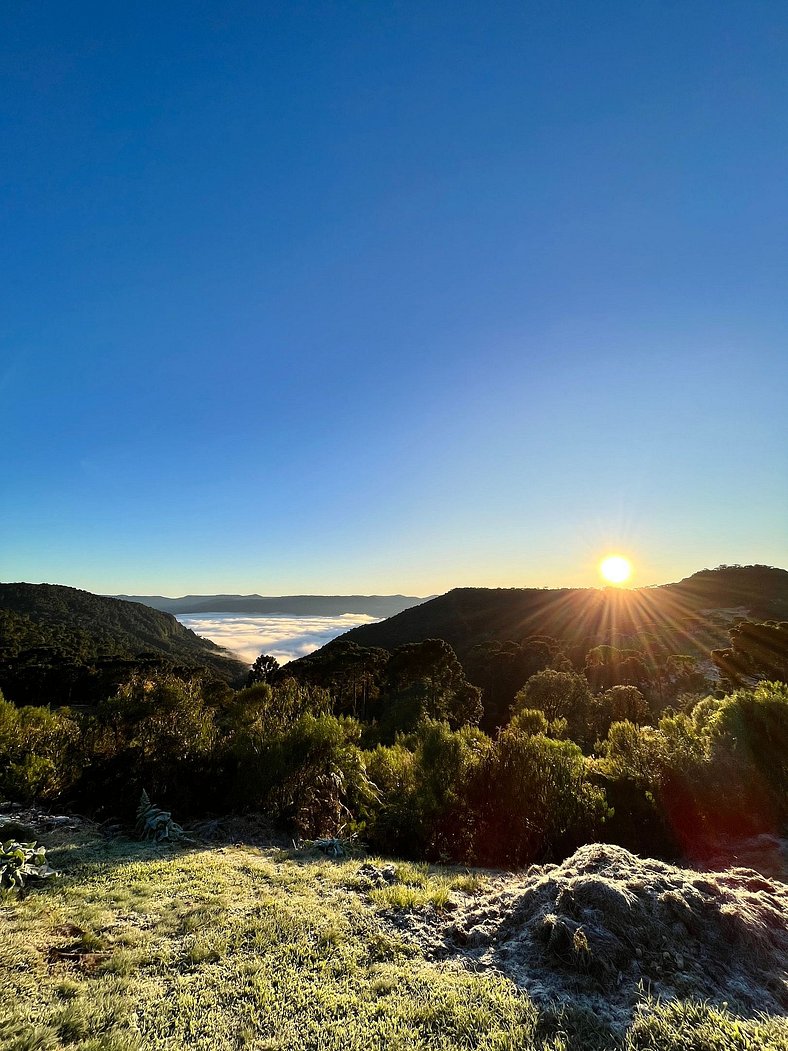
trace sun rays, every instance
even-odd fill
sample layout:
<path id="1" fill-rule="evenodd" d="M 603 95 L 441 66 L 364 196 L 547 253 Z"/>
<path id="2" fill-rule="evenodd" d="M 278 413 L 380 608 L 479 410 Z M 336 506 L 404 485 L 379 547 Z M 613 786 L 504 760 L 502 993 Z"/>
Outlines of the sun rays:
<path id="1" fill-rule="evenodd" d="M 599 571 L 601 575 L 609 584 L 618 585 L 624 584 L 632 576 L 632 564 L 628 559 L 620 555 L 611 555 L 604 558 L 599 566 Z"/>

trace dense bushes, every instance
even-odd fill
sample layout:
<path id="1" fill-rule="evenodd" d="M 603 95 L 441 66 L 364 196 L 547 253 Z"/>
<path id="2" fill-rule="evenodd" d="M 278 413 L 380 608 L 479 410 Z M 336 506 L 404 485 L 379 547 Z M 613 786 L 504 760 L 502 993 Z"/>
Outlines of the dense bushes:
<path id="1" fill-rule="evenodd" d="M 358 816 L 372 799 L 373 791 L 366 774 L 363 755 L 358 746 L 361 734 L 361 725 L 351 718 L 306 713 L 268 740 L 262 765 L 247 772 L 247 776 L 258 779 L 262 791 L 258 796 L 263 809 L 268 810 L 276 820 L 309 837 L 354 831 Z"/>
<path id="2" fill-rule="evenodd" d="M 480 731 L 467 726 L 455 732 L 447 723 L 429 720 L 422 723 L 414 733 L 400 736 L 393 746 L 380 746 L 369 755 L 367 766 L 370 777 L 378 790 L 378 805 L 370 815 L 369 838 L 381 850 L 392 850 L 411 856 L 424 856 L 437 859 L 463 858 L 472 854 L 473 820 L 468 801 L 468 786 L 473 773 L 493 743 Z"/>
<path id="3" fill-rule="evenodd" d="M 412 856 L 513 866 L 564 855 L 581 843 L 603 835 L 645 852 L 687 848 L 723 835 L 780 830 L 788 821 L 788 685 L 765 683 L 664 715 L 652 726 L 645 698 L 635 686 L 617 686 L 593 697 L 583 676 L 554 668 L 539 670 L 519 693 L 510 723 L 492 738 L 473 725 L 477 707 L 448 652 L 434 645 L 403 654 L 390 676 L 390 712 L 365 722 L 338 712 L 329 689 L 286 678 L 237 690 L 165 674 L 138 674 L 93 709 L 16 708 L 0 698 L 0 795 L 10 799 L 56 801 L 101 815 L 130 820 L 141 789 L 183 816 L 247 809 L 263 812 L 281 826 L 308 837 L 359 833 L 374 848 Z"/>
<path id="4" fill-rule="evenodd" d="M 165 799 L 177 809 L 206 805 L 211 796 L 211 786 L 205 779 L 205 772 L 211 769 L 218 743 L 217 728 L 199 680 L 184 680 L 170 673 L 156 675 L 135 675 L 112 696 L 81 717 L 88 767 L 76 788 L 80 798 L 102 800 L 109 807 L 126 806 L 128 791 L 137 799 L 142 788 L 147 788 L 155 797 Z"/>
<path id="5" fill-rule="evenodd" d="M 530 734 L 516 728 L 507 728 L 500 734 L 475 771 L 469 791 L 470 809 L 473 815 L 473 856 L 484 864 L 520 866 L 532 860 L 567 855 L 582 843 L 594 839 L 606 814 L 604 794 L 590 783 L 588 765 L 579 747 L 571 741 L 557 741 L 540 734 Z"/>
<path id="6" fill-rule="evenodd" d="M 614 776 L 632 781 L 649 794 L 675 836 L 680 847 L 697 849 L 704 839 L 711 843 L 723 835 L 738 835 L 779 831 L 788 821 L 788 686 L 782 683 L 762 683 L 753 688 L 740 690 L 722 699 L 709 698 L 696 704 L 690 713 L 680 713 L 663 717 L 654 728 L 621 721 L 612 725 L 604 746 L 606 770 Z"/>
<path id="7" fill-rule="evenodd" d="M 36 707 L 17 708 L 4 699 L 0 692 L 0 795 L 23 801 L 54 798 L 72 783 L 78 775 L 80 764 L 80 729 L 66 708 L 53 712 L 46 708 Z"/>

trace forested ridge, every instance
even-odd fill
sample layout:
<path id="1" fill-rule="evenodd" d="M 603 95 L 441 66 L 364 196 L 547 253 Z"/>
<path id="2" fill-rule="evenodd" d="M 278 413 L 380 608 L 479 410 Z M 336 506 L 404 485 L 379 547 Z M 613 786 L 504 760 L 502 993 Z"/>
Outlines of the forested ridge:
<path id="1" fill-rule="evenodd" d="M 114 681 L 115 687 L 138 667 L 186 670 L 209 669 L 211 674 L 228 681 L 238 680 L 245 672 L 243 664 L 228 657 L 219 647 L 181 625 L 171 614 L 159 612 L 143 605 L 99 596 L 82 590 L 59 585 L 19 583 L 0 584 L 0 688 L 20 703 L 92 703 L 100 698 Z"/>
<path id="2" fill-rule="evenodd" d="M 379 623 L 356 627 L 328 645 L 351 641 L 358 645 L 390 649 L 427 638 L 442 638 L 451 645 L 462 662 L 478 643 L 520 640 L 533 634 L 555 637 L 568 649 L 615 643 L 617 637 L 651 633 L 663 644 L 693 649 L 697 656 L 724 642 L 729 619 L 716 611 L 737 610 L 741 616 L 763 621 L 788 619 L 788 570 L 758 565 L 754 566 L 724 566 L 700 571 L 676 583 L 638 589 L 519 589 L 458 588 Z"/>
<path id="3" fill-rule="evenodd" d="M 549 667 L 582 673 L 594 692 L 618 686 L 637 686 L 657 712 L 685 695 L 699 694 L 727 683 L 731 688 L 761 679 L 783 679 L 788 665 L 785 621 L 788 616 L 788 571 L 761 565 L 704 570 L 676 584 L 644 589 L 457 589 L 380 623 L 357 627 L 288 666 L 288 675 L 331 689 L 336 696 L 367 704 L 377 696 L 381 669 L 388 666 L 392 654 L 437 638 L 449 645 L 470 682 L 481 690 L 481 725 L 490 732 L 507 722 L 515 694 L 530 676 Z"/>

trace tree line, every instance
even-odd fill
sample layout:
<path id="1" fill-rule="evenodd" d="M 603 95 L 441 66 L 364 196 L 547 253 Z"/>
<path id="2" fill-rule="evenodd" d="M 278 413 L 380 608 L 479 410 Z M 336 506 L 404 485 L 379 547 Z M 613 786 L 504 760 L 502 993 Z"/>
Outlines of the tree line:
<path id="1" fill-rule="evenodd" d="M 553 639 L 532 637 L 519 644 L 494 644 L 479 652 L 466 673 L 448 644 L 437 639 L 405 645 L 392 653 L 345 644 L 301 664 L 297 678 L 261 658 L 242 689 L 204 676 L 141 667 L 95 705 L 51 707 L 0 702 L 0 797 L 70 806 L 101 818 L 128 819 L 142 789 L 184 818 L 240 810 L 260 811 L 281 827 L 301 836 L 358 836 L 378 851 L 447 861 L 512 866 L 562 857 L 584 842 L 605 838 L 646 854 L 676 855 L 722 835 L 778 831 L 788 822 L 788 687 L 782 682 L 725 681 L 715 694 L 697 690 L 699 669 L 661 659 L 663 681 L 642 689 L 634 682 L 615 682 L 606 669 L 634 660 L 603 648 L 578 670 Z M 732 647 L 747 648 L 740 632 Z M 747 676 L 739 657 L 734 674 Z"/>

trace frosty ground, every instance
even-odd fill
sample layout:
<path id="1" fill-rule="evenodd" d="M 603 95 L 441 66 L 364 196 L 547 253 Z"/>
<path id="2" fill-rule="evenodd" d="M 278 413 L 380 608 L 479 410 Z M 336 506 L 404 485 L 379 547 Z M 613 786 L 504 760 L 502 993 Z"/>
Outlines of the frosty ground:
<path id="1" fill-rule="evenodd" d="M 787 1049 L 788 893 L 784 884 L 747 870 L 705 874 L 635 857 L 617 847 L 585 846 L 566 862 L 511 875 L 429 867 L 376 858 L 328 859 L 313 849 L 238 841 L 238 828 L 217 842 L 158 847 L 114 834 L 109 838 L 85 821 L 49 826 L 42 819 L 38 830 L 62 876 L 58 880 L 0 908 L 0 1046 L 15 1051 L 68 1047 L 79 1051 L 148 1048 L 480 1049 L 780 1049 Z"/>

